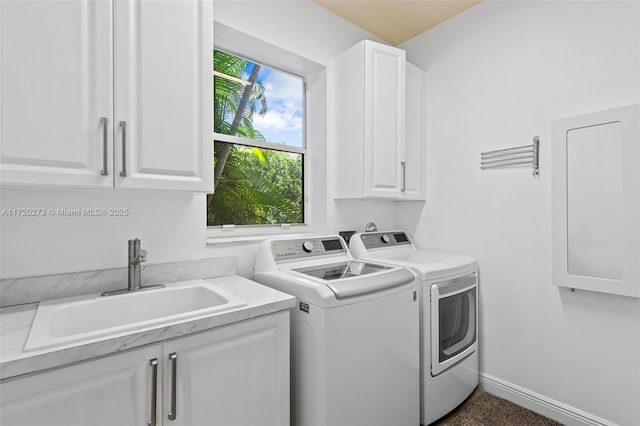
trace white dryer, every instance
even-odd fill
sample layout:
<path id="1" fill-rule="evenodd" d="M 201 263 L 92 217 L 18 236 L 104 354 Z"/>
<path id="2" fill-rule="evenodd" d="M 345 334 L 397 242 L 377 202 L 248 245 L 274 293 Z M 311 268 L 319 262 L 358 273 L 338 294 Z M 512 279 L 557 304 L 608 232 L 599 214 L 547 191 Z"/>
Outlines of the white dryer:
<path id="1" fill-rule="evenodd" d="M 477 296 L 478 272 L 477 262 L 470 256 L 445 252 L 420 250 L 415 247 L 407 233 L 402 230 L 388 232 L 358 233 L 351 237 L 349 245 L 352 255 L 360 259 L 409 268 L 415 273 L 420 283 L 421 385 L 421 425 L 427 425 L 446 415 L 467 398 L 478 385 L 478 319 Z"/>
<path id="2" fill-rule="evenodd" d="M 419 384 L 419 303 L 417 299 L 417 284 L 413 273 L 404 268 L 354 260 L 341 236 L 328 236 L 312 238 L 269 240 L 262 243 L 258 249 L 254 280 L 294 296 L 299 300 L 291 315 L 292 395 L 292 419 L 294 425 L 335 426 L 418 425 L 420 413 Z"/>

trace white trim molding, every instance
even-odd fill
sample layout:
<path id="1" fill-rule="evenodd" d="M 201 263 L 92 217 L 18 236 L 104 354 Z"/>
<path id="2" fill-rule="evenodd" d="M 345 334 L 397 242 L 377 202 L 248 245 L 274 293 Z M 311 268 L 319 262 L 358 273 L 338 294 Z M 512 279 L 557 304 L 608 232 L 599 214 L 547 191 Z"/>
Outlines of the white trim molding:
<path id="1" fill-rule="evenodd" d="M 617 426 L 616 424 L 580 410 L 576 408 L 548 397 L 539 394 L 506 381 L 480 372 L 479 377 L 479 385 L 481 389 L 489 393 L 507 400 L 568 426 Z"/>

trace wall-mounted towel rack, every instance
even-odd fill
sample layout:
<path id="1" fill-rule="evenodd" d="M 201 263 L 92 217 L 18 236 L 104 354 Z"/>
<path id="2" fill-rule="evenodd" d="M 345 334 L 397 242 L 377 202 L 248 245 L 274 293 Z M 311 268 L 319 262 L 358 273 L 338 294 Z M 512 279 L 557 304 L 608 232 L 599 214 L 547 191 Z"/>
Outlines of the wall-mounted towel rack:
<path id="1" fill-rule="evenodd" d="M 533 176 L 539 175 L 539 136 L 534 136 L 532 145 L 528 145 L 510 148 L 491 151 L 481 153 L 481 169 L 488 169 L 504 167 L 509 167 L 529 165 L 533 168 Z"/>

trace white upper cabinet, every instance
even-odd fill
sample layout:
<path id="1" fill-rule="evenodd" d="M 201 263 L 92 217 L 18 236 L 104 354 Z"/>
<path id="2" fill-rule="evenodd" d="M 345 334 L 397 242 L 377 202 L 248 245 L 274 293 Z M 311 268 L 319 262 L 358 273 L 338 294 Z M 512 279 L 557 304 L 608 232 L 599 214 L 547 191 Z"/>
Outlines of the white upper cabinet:
<path id="1" fill-rule="evenodd" d="M 335 198 L 362 198 L 398 200 L 407 199 L 424 199 L 423 171 L 420 159 L 424 156 L 424 132 L 423 107 L 424 73 L 416 67 L 407 66 L 404 50 L 365 40 L 339 55 L 334 62 L 334 116 L 336 145 Z"/>
<path id="2" fill-rule="evenodd" d="M 410 200 L 426 200 L 426 73 L 421 69 L 407 61 L 406 66 L 406 102 L 404 158 L 404 184 L 403 199 Z"/>
<path id="3" fill-rule="evenodd" d="M 404 132 L 405 88 L 405 51 L 370 41 L 364 40 L 341 54 L 335 59 L 333 76 L 335 90 L 334 95 L 336 151 L 336 177 L 335 198 L 371 198 L 394 199 L 402 196 L 402 171 Z"/>
<path id="4" fill-rule="evenodd" d="M 365 165 L 372 165 L 365 169 L 365 195 L 396 198 L 402 190 L 402 175 L 401 164 L 403 156 L 405 93 L 405 52 L 388 46 L 365 42 L 365 65 L 364 82 L 365 86 L 364 113 L 364 124 L 363 133 L 365 141 L 364 157 Z"/>
<path id="5" fill-rule="evenodd" d="M 213 76 L 213 14 L 210 1 L 137 1 L 115 1 L 115 102 L 116 146 L 116 186 L 126 188 L 178 189 L 213 192 Z"/>
<path id="6" fill-rule="evenodd" d="M 189 1 L 150 1 L 146 0 L 110 1 L 91 0 L 51 1 L 8 1 L 1 2 L 0 11 L 2 24 L 0 78 L 2 84 L 0 177 L 3 184 L 47 186 L 163 189 L 212 192 L 213 80 L 212 76 L 213 20 L 211 3 L 207 0 Z"/>
<path id="7" fill-rule="evenodd" d="M 13 184 L 112 187 L 112 144 L 108 144 L 105 154 L 105 138 L 110 141 L 113 110 L 112 96 L 113 92 L 112 19 L 110 3 L 97 1 L 20 1 L 11 0 L 0 2 L 0 168 L 1 182 Z"/>

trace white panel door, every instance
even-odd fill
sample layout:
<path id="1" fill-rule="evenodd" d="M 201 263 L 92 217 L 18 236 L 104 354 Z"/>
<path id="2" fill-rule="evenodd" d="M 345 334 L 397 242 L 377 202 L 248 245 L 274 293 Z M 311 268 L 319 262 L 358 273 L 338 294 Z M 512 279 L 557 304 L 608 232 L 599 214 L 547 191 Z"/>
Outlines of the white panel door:
<path id="1" fill-rule="evenodd" d="M 405 121 L 405 52 L 399 49 L 365 40 L 365 97 L 364 112 L 365 164 L 367 168 L 365 172 L 365 188 L 366 196 L 388 198 L 400 198 L 402 190 L 402 169 Z"/>
<path id="2" fill-rule="evenodd" d="M 176 418 L 170 423 L 175 426 L 190 425 L 226 426 L 230 425 L 263 426 L 284 426 L 289 424 L 289 311 L 279 313 L 171 340 L 165 342 L 164 403 L 165 410 L 164 419 L 171 412 Z M 177 373 L 175 387 L 173 383 L 174 368 Z M 172 406 L 172 400 L 175 396 L 175 411 Z M 175 361 L 169 360 L 175 353 Z"/>
<path id="3" fill-rule="evenodd" d="M 152 391 L 154 368 L 149 361 L 160 358 L 162 351 L 162 345 L 158 344 L 138 349 L 21 378 L 7 380 L 0 384 L 1 397 L 0 423 L 4 426 L 44 425 L 51 426 L 81 426 L 146 425 L 151 418 L 153 392 Z M 156 400 L 158 417 L 160 425 L 161 399 L 158 393 Z M 157 366 L 158 382 L 162 376 L 160 361 Z"/>
<path id="4" fill-rule="evenodd" d="M 206 0 L 183 1 L 177 0 L 155 1 L 129 0 L 115 2 L 115 17 L 116 121 L 115 153 L 116 187 L 131 188 L 169 189 L 213 192 L 213 153 L 213 15 L 211 2 Z"/>
<path id="5" fill-rule="evenodd" d="M 403 199 L 408 200 L 422 200 L 426 198 L 425 182 L 426 170 L 426 73 L 411 63 L 406 63 L 406 104 L 405 115 L 406 125 L 404 151 Z"/>
<path id="6" fill-rule="evenodd" d="M 3 0 L 0 5 L 0 181 L 4 184 L 93 187 L 112 187 L 112 110 L 112 14 L 110 2 L 93 0 L 59 1 L 35 1 Z"/>

